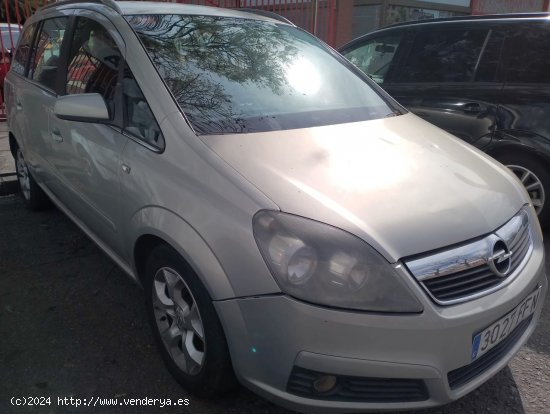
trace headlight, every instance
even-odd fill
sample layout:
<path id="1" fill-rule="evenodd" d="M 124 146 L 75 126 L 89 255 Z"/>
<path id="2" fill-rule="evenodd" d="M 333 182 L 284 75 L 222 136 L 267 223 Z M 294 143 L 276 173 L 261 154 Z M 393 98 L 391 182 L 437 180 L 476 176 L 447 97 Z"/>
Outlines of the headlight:
<path id="1" fill-rule="evenodd" d="M 391 266 L 383 257 L 363 241 L 349 233 L 331 226 L 289 214 L 261 210 L 253 219 L 254 235 L 262 255 L 282 290 L 289 295 L 312 303 L 341 308 L 371 311 L 396 312 L 422 312 L 422 306 Z"/>

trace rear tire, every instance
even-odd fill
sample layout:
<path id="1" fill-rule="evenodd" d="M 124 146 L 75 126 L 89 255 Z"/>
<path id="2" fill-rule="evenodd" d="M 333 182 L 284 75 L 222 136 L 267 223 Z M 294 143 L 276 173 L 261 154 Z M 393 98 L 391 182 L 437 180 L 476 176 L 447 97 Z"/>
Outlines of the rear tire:
<path id="1" fill-rule="evenodd" d="M 541 227 L 546 228 L 550 225 L 550 174 L 539 160 L 533 157 L 522 154 L 509 154 L 497 155 L 495 158 L 510 169 L 515 174 L 525 187 L 531 199 L 531 201 L 538 215 Z"/>
<path id="2" fill-rule="evenodd" d="M 50 206 L 51 203 L 48 197 L 35 181 L 29 170 L 23 155 L 21 149 L 17 146 L 15 157 L 16 170 L 19 186 L 20 193 L 27 208 L 32 211 L 36 211 L 44 209 Z"/>
<path id="3" fill-rule="evenodd" d="M 147 261 L 144 275 L 146 306 L 156 341 L 166 366 L 175 379 L 185 388 L 203 397 L 213 397 L 221 395 L 234 387 L 236 382 L 224 333 L 211 299 L 208 293 L 194 272 L 175 250 L 166 245 L 160 245 L 153 250 Z"/>

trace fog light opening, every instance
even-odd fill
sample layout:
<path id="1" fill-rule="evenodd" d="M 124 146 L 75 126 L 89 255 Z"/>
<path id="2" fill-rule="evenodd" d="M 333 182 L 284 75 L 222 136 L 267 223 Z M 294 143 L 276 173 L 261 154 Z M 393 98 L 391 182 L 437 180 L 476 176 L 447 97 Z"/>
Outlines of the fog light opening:
<path id="1" fill-rule="evenodd" d="M 321 393 L 326 393 L 332 391 L 335 387 L 337 383 L 337 378 L 333 375 L 323 375 L 318 378 L 317 378 L 313 384 L 313 387 L 316 392 Z"/>

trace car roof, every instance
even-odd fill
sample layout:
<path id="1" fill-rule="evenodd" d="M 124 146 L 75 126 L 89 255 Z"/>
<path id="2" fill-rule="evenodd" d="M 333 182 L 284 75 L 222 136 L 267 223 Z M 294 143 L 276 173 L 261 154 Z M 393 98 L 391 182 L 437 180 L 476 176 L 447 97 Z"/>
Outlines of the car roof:
<path id="1" fill-rule="evenodd" d="M 65 1 L 53 2 L 41 8 L 42 10 L 59 7 L 73 7 L 96 8 L 100 6 L 108 7 L 123 15 L 160 14 L 172 14 L 195 15 L 238 18 L 260 20 L 281 23 L 293 24 L 283 17 L 278 15 L 260 10 L 243 9 L 234 9 L 177 3 L 148 1 L 124 1 L 102 0 L 67 0 Z"/>
<path id="2" fill-rule="evenodd" d="M 550 13 L 511 13 L 509 14 L 500 14 L 478 15 L 458 16 L 412 21 L 401 22 L 385 26 L 381 29 L 391 28 L 405 26 L 424 25 L 450 22 L 478 22 L 499 20 L 504 21 L 509 21 L 527 19 L 550 19 Z"/>
<path id="3" fill-rule="evenodd" d="M 350 41 L 338 48 L 339 51 L 343 51 L 362 42 L 363 40 L 386 31 L 390 32 L 395 29 L 404 28 L 410 28 L 450 24 L 470 23 L 480 24 L 491 21 L 496 22 L 509 22 L 525 20 L 550 20 L 550 13 L 515 13 L 513 14 L 504 14 L 459 16 L 443 18 L 419 20 L 420 21 L 409 21 L 392 24 L 360 36 Z"/>

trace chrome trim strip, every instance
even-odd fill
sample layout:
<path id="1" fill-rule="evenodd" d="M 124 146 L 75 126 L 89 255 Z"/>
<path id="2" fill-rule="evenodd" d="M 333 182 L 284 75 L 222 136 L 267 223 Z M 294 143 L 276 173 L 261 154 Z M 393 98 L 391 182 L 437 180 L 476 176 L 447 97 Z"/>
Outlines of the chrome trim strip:
<path id="1" fill-rule="evenodd" d="M 533 248 L 531 229 L 526 208 L 524 207 L 504 225 L 492 233 L 479 240 L 452 249 L 413 260 L 403 262 L 422 287 L 435 302 L 442 305 L 449 305 L 468 301 L 491 293 L 502 288 L 512 282 L 522 270 L 531 255 Z M 504 241 L 513 255 L 515 248 L 527 231 L 529 247 L 517 266 L 512 262 L 512 273 L 503 278 L 501 283 L 488 289 L 484 289 L 474 294 L 448 300 L 437 299 L 423 282 L 432 279 L 454 274 L 489 264 L 495 242 L 499 240 Z"/>
<path id="2" fill-rule="evenodd" d="M 417 280 L 422 281 L 444 276 L 475 268 L 484 265 L 488 263 L 488 259 L 491 254 L 490 250 L 494 243 L 498 239 L 496 235 L 492 234 L 485 238 L 473 243 L 436 254 L 408 262 L 406 262 L 406 265 Z"/>

